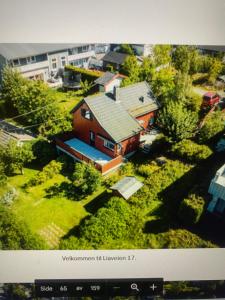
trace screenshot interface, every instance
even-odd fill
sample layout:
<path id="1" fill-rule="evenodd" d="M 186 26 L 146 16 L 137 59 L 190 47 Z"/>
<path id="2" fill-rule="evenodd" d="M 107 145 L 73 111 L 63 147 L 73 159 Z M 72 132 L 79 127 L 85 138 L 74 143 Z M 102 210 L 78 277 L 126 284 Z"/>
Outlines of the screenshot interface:
<path id="1" fill-rule="evenodd" d="M 12 299 L 116 299 L 200 299 L 225 298 L 225 65 L 225 45 L 209 45 L 101 43 L 0 43 L 0 247 L 1 251 L 0 264 L 0 300 Z"/>

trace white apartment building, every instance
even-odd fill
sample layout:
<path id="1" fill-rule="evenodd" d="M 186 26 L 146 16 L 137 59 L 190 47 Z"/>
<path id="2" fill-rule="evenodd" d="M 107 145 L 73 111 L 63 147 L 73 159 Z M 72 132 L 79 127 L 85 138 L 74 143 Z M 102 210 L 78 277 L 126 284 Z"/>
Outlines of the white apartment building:
<path id="1" fill-rule="evenodd" d="M 2 43 L 0 46 L 0 73 L 5 65 L 9 65 L 20 72 L 24 77 L 31 79 L 40 79 L 46 81 L 50 79 L 55 77 L 61 69 L 63 69 L 66 64 L 69 64 L 80 67 L 87 68 L 89 61 L 91 57 L 95 57 L 95 44 L 52 44 L 26 43 Z"/>
<path id="2" fill-rule="evenodd" d="M 225 216 L 225 164 L 219 169 L 218 169 L 215 176 L 212 180 L 209 187 L 209 192 L 212 196 L 212 199 L 208 206 L 208 211 L 212 212 Z"/>

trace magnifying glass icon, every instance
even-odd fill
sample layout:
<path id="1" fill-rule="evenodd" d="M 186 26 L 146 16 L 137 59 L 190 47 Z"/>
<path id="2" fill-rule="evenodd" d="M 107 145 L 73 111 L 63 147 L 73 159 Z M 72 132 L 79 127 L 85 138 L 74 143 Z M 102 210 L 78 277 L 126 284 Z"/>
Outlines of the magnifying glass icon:
<path id="1" fill-rule="evenodd" d="M 132 283 L 131 285 L 131 289 L 134 290 L 138 291 L 139 293 L 139 291 L 138 287 L 136 283 Z"/>

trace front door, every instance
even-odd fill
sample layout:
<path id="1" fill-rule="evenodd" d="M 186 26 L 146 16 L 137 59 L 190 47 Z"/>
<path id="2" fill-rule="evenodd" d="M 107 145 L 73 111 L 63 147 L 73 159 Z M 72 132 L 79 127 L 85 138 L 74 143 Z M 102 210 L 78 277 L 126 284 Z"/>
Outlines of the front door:
<path id="1" fill-rule="evenodd" d="M 95 146 L 95 133 L 92 131 L 90 131 L 90 145 Z"/>

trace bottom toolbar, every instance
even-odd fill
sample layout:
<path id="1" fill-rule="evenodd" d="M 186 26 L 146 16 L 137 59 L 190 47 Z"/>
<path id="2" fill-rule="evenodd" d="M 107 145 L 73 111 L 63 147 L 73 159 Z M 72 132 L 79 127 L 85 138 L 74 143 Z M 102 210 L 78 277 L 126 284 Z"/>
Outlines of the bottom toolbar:
<path id="1" fill-rule="evenodd" d="M 163 292 L 163 278 L 149 278 L 137 279 L 133 278 L 131 279 L 100 279 L 64 280 L 56 279 L 58 280 L 35 280 L 35 292 L 37 297 L 83 297 L 88 296 L 97 297 L 130 296 L 161 296 Z"/>

